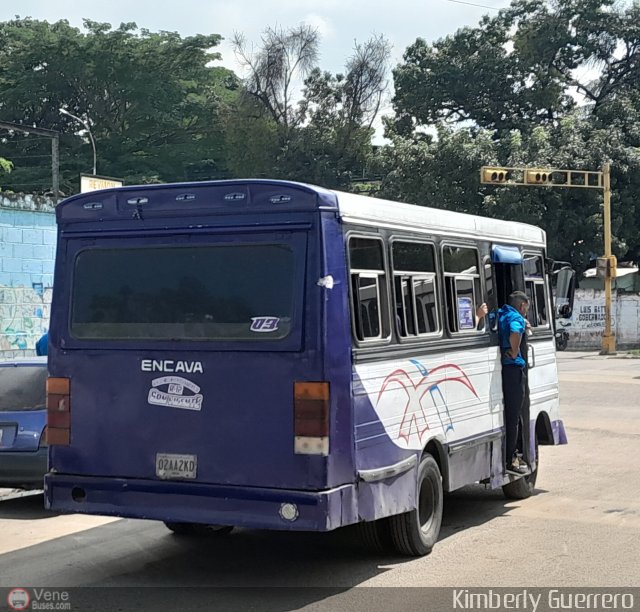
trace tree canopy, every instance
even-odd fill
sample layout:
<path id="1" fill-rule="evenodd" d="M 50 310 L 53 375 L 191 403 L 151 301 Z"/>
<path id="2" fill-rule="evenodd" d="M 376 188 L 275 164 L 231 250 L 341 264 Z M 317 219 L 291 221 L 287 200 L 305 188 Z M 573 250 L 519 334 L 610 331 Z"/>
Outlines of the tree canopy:
<path id="1" fill-rule="evenodd" d="M 249 176 L 293 179 L 341 189 L 354 189 L 354 179 L 373 174 L 382 176 L 377 194 L 409 202 L 534 223 L 547 230 L 550 256 L 584 267 L 602 251 L 601 193 L 584 190 L 499 188 L 479 184 L 481 165 L 552 167 L 597 170 L 609 159 L 612 165 L 614 247 L 617 255 L 640 260 L 640 4 L 610 0 L 514 0 L 509 7 L 437 41 L 415 40 L 394 72 L 393 116 L 385 118 L 387 146 L 373 147 L 376 122 L 388 91 L 389 44 L 383 35 L 356 43 L 341 72 L 328 72 L 319 65 L 320 36 L 311 26 L 266 27 L 259 42 L 251 46 L 240 33 L 231 41 L 245 72 L 239 76 L 217 65 L 219 34 L 182 36 L 174 32 L 151 32 L 128 22 L 117 26 L 85 20 L 83 28 L 20 17 L 0 24 L 0 120 L 61 131 L 62 190 L 68 195 L 78 189 L 78 174 L 92 169 L 92 150 L 87 127 L 96 141 L 98 174 L 124 178 L 127 183 L 176 181 Z M 51 189 L 49 139 L 4 131 L 0 135 L 0 188 L 44 193 Z M 59 113 L 62 107 L 81 120 Z"/>
<path id="2" fill-rule="evenodd" d="M 65 20 L 51 23 L 26 18 L 0 23 L 0 114 L 5 121 L 45 127 L 61 131 L 62 189 L 68 193 L 74 189 L 79 171 L 92 172 L 92 152 L 87 138 L 78 138 L 84 131 L 83 125 L 58 111 L 64 107 L 88 123 L 97 145 L 98 173 L 123 178 L 128 182 L 208 178 L 220 176 L 224 164 L 221 111 L 239 84 L 232 72 L 210 65 L 220 55 L 212 50 L 221 42 L 219 34 L 184 37 L 172 32 L 153 33 L 127 22 L 114 29 L 108 24 L 84 20 L 84 31 L 71 26 Z M 48 142 L 16 134 L 7 136 L 0 144 L 0 154 L 16 162 L 9 184 L 32 189 L 51 185 L 46 163 L 28 164 L 28 160 L 44 161 L 49 154 Z"/>
<path id="3" fill-rule="evenodd" d="M 477 27 L 468 27 L 430 44 L 420 38 L 406 50 L 403 61 L 394 71 L 396 116 L 389 120 L 387 132 L 393 143 L 378 158 L 385 175 L 381 194 L 404 200 L 537 224 L 547 230 L 551 257 L 568 260 L 583 268 L 602 251 L 601 193 L 581 190 L 551 188 L 529 189 L 484 187 L 478 182 L 481 165 L 550 167 L 598 170 L 607 159 L 612 161 L 614 251 L 620 256 L 639 257 L 640 221 L 637 205 L 640 163 L 640 5 L 620 6 L 612 0 L 517 0 L 493 17 L 484 17 Z"/>
<path id="4" fill-rule="evenodd" d="M 372 152 L 373 123 L 377 117 L 388 85 L 387 77 L 390 47 L 384 36 L 375 36 L 363 43 L 356 43 L 351 56 L 346 59 L 344 73 L 332 74 L 317 67 L 319 38 L 316 30 L 303 25 L 286 30 L 269 28 L 264 32 L 261 45 L 252 53 L 247 53 L 245 39 L 236 35 L 235 46 L 248 74 L 244 81 L 243 100 L 236 113 L 235 124 L 241 124 L 242 138 L 238 140 L 235 128 L 229 131 L 230 168 L 237 174 L 244 175 L 254 162 L 260 161 L 258 176 L 273 176 L 316 183 L 328 187 L 349 188 L 353 176 L 362 173 Z"/>

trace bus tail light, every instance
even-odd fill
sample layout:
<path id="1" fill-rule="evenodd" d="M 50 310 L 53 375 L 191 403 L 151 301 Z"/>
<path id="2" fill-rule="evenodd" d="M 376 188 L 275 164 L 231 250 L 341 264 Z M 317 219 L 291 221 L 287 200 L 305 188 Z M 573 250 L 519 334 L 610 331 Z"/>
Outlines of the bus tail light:
<path id="1" fill-rule="evenodd" d="M 327 456 L 329 452 L 329 382 L 295 382 L 294 387 L 294 433 L 295 437 L 294 452 L 298 454 L 321 455 Z"/>
<path id="2" fill-rule="evenodd" d="M 70 443 L 70 379 L 66 378 L 48 378 L 46 385 L 47 418 L 46 439 L 48 445 L 63 445 L 68 446 Z"/>

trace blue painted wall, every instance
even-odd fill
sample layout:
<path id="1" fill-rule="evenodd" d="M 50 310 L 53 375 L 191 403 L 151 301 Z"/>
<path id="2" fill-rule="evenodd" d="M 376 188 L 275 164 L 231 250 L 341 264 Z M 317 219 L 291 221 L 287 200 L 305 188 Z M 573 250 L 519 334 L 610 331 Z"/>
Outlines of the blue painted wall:
<path id="1" fill-rule="evenodd" d="M 48 329 L 56 242 L 56 229 L 54 209 L 49 200 L 26 195 L 0 194 L 0 357 L 9 357 L 33 354 L 36 340 Z"/>

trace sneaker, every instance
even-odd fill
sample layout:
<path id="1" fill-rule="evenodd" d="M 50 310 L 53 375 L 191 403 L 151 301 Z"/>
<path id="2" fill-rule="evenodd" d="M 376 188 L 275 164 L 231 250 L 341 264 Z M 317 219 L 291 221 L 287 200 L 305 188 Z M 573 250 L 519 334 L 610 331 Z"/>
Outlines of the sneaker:
<path id="1" fill-rule="evenodd" d="M 529 472 L 530 472 L 530 468 L 526 461 L 523 459 L 523 455 L 521 453 L 517 453 L 514 462 L 517 462 L 520 467 L 520 468 L 524 468 Z"/>
<path id="2" fill-rule="evenodd" d="M 516 458 L 510 466 L 506 466 L 506 472 L 511 474 L 518 475 L 528 475 L 529 471 L 528 467 L 524 464 L 520 463 Z"/>

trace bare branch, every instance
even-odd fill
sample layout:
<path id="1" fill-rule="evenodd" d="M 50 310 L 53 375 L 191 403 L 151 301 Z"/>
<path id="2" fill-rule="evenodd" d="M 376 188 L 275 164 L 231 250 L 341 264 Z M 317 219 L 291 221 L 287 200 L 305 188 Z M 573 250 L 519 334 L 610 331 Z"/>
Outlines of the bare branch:
<path id="1" fill-rule="evenodd" d="M 319 35 L 317 29 L 303 24 L 286 30 L 278 27 L 266 29 L 262 34 L 260 46 L 257 51 L 248 52 L 243 35 L 235 34 L 232 42 L 236 56 L 241 64 L 249 73 L 245 80 L 246 91 L 262 103 L 267 111 L 277 123 L 285 127 L 286 132 L 297 124 L 299 119 L 293 100 L 296 83 L 301 82 L 316 65 L 318 58 Z"/>

